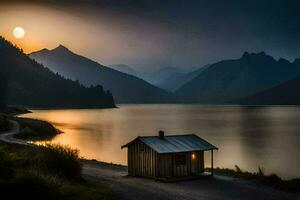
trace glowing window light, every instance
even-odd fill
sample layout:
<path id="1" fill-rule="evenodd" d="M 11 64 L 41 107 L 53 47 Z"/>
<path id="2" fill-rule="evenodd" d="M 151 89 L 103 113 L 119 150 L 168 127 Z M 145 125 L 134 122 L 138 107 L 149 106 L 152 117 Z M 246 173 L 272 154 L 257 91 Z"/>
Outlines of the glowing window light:
<path id="1" fill-rule="evenodd" d="M 192 153 L 192 159 L 194 160 L 196 156 L 195 153 Z"/>

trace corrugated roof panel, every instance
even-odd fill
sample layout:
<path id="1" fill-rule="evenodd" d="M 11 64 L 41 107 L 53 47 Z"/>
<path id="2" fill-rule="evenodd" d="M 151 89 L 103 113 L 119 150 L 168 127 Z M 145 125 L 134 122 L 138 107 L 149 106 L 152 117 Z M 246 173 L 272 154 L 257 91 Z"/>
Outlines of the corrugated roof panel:
<path id="1" fill-rule="evenodd" d="M 159 153 L 175 153 L 179 152 L 200 151 L 204 151 L 208 150 L 217 149 L 215 146 L 209 143 L 203 139 L 194 134 L 192 135 L 178 135 L 166 136 L 162 139 L 157 136 L 153 136 L 139 137 L 140 140 L 153 149 Z"/>

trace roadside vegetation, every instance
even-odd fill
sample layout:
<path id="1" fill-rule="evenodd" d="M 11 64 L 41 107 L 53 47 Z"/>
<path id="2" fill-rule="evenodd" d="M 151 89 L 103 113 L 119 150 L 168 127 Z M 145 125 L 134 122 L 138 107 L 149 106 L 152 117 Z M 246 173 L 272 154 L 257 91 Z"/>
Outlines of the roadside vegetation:
<path id="1" fill-rule="evenodd" d="M 0 132 L 7 131 L 9 128 L 9 123 L 8 118 L 6 114 L 1 114 L 0 112 Z"/>
<path id="2" fill-rule="evenodd" d="M 297 192 L 300 193 L 300 179 L 298 179 L 284 180 L 277 175 L 275 174 L 266 175 L 261 167 L 258 167 L 258 171 L 253 173 L 245 171 L 242 170 L 239 166 L 235 165 L 235 171 L 234 169 L 222 168 L 214 168 L 214 172 L 215 174 L 229 176 L 243 179 L 248 180 L 267 185 L 273 187 L 277 189 L 293 192 Z M 209 172 L 212 170 L 209 168 L 204 169 Z"/>
<path id="3" fill-rule="evenodd" d="M 46 200 L 50 199 L 67 200 L 77 200 L 86 199 L 90 200 L 97 199 L 106 199 L 108 200 L 116 198 L 114 196 L 105 186 L 97 184 L 97 186 L 83 179 L 81 173 L 81 164 L 78 158 L 78 151 L 65 146 L 56 145 L 36 146 L 25 146 L 0 142 L 0 192 L 2 197 L 9 197 L 9 199 L 42 199 Z"/>
<path id="4" fill-rule="evenodd" d="M 55 136 L 61 132 L 48 122 L 40 120 L 34 119 L 24 118 L 18 117 L 14 117 L 13 120 L 17 121 L 20 125 L 20 132 L 14 136 L 19 139 L 30 140 L 37 140 L 50 139 Z"/>

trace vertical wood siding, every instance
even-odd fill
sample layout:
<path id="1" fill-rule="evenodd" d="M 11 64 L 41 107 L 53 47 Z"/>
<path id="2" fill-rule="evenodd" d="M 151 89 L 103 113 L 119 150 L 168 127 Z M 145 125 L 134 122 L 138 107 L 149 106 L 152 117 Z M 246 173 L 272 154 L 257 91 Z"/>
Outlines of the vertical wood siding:
<path id="1" fill-rule="evenodd" d="M 137 141 L 128 146 L 128 171 L 129 175 L 134 176 L 142 176 L 152 178 L 156 177 L 156 173 L 157 153 L 152 149 L 140 141 Z"/>
<path id="2" fill-rule="evenodd" d="M 163 154 L 159 154 L 139 140 L 137 140 L 128 146 L 128 174 L 132 176 L 140 176 L 152 178 L 166 178 L 177 177 L 190 176 L 198 174 L 204 172 L 204 152 L 192 152 L 181 153 Z M 186 163 L 181 165 L 176 165 L 176 155 L 183 155 L 186 159 Z M 195 153 L 195 159 L 192 159 L 192 154 Z"/>

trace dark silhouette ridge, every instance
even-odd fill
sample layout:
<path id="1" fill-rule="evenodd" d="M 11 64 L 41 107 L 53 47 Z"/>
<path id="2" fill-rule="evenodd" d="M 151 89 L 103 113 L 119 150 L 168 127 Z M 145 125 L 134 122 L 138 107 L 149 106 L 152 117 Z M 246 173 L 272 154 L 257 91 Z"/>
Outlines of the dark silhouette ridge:
<path id="1" fill-rule="evenodd" d="M 124 73 L 138 77 L 143 78 L 141 77 L 140 76 L 139 72 L 134 69 L 131 67 L 127 65 L 123 64 L 113 64 L 115 65 L 111 65 L 107 66 L 109 67 L 116 70 L 121 72 Z"/>
<path id="2" fill-rule="evenodd" d="M 172 95 L 159 88 L 154 86 L 147 82 L 141 79 L 131 75 L 123 73 L 100 64 L 96 62 L 72 52 L 67 48 L 61 45 L 54 49 L 49 51 L 43 50 L 30 54 L 30 57 L 47 67 L 54 72 L 73 80 L 78 80 L 82 84 L 86 86 L 99 84 L 104 86 L 102 87 L 109 89 L 114 95 L 116 102 L 121 103 L 165 103 L 174 101 Z"/>
<path id="3" fill-rule="evenodd" d="M 245 98 L 241 100 L 240 101 L 241 104 L 256 105 L 300 105 L 300 78 L 295 78 L 297 79 L 290 80 L 281 84 L 266 90 L 258 93 L 252 96 Z"/>
<path id="4" fill-rule="evenodd" d="M 284 59 L 279 59 L 277 62 L 273 57 L 268 55 L 264 52 L 256 53 L 251 53 L 245 52 L 240 59 L 232 60 L 225 60 L 211 65 L 204 71 L 194 79 L 188 82 L 176 91 L 176 95 L 180 97 L 180 102 L 191 103 L 238 103 L 240 99 L 250 96 L 280 84 L 284 82 L 300 76 L 300 66 L 297 62 L 291 63 Z"/>
<path id="5" fill-rule="evenodd" d="M 7 91 L 7 78 L 8 74 L 6 69 L 5 68 L 1 70 L 0 75 L 0 111 L 5 109 L 4 108 L 6 107 Z M 1 55 L 1 51 L 0 53 Z"/>
<path id="6" fill-rule="evenodd" d="M 77 81 L 72 81 L 52 72 L 42 65 L 31 59 L 18 48 L 2 37 L 0 37 L 0 61 L 1 71 L 6 73 L 1 75 L 4 77 L 1 84 L 1 95 L 7 98 L 7 104 L 25 106 L 29 107 L 56 108 L 110 108 L 115 107 L 113 96 L 110 91 L 104 91 L 103 87 L 99 85 L 91 86 L 88 88 L 82 85 Z"/>
<path id="7" fill-rule="evenodd" d="M 300 66 L 300 58 L 296 58 L 293 63 L 296 65 Z"/>

